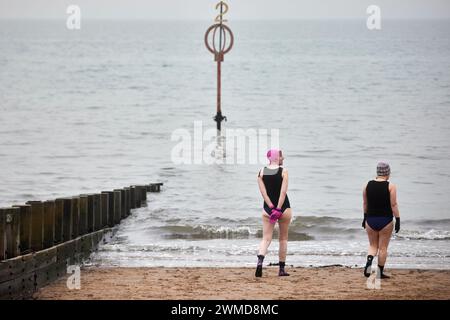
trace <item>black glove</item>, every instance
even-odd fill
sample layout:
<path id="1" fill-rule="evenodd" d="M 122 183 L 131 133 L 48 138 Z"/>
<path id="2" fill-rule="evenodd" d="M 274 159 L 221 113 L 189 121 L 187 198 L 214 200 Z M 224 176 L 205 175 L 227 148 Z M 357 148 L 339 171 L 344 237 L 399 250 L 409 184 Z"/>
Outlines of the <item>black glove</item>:
<path id="1" fill-rule="evenodd" d="M 367 216 L 367 215 L 365 212 L 362 224 L 362 226 L 365 230 L 365 224 Z"/>
<path id="2" fill-rule="evenodd" d="M 395 217 L 395 232 L 398 233 L 400 229 L 400 217 Z"/>

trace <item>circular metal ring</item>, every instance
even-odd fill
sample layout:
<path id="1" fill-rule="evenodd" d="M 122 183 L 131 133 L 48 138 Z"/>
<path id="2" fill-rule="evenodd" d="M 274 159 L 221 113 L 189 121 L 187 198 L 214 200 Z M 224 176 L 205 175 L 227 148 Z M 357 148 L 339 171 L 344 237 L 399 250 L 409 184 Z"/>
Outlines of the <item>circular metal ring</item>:
<path id="1" fill-rule="evenodd" d="M 223 24 L 218 24 L 220 23 L 212 25 L 208 28 L 205 34 L 204 41 L 207 48 L 211 53 L 216 54 L 221 54 L 219 53 L 225 54 L 229 52 L 232 48 L 234 43 L 234 37 L 232 32 L 230 28 Z M 218 52 L 215 45 L 215 38 L 217 29 L 221 30 L 218 32 L 222 32 L 223 36 L 223 43 L 221 49 L 220 47 Z M 208 41 L 209 34 L 211 33 L 213 30 L 212 48 Z M 226 47 L 226 41 L 227 39 L 226 34 L 228 33 L 230 38 L 230 42 L 227 48 Z"/>

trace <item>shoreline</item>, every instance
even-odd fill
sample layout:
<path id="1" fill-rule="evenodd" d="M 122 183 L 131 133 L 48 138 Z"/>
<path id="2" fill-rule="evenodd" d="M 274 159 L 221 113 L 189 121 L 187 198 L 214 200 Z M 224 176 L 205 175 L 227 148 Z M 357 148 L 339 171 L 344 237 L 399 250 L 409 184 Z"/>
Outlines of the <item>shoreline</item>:
<path id="1" fill-rule="evenodd" d="M 263 278 L 254 278 L 254 268 L 190 267 L 137 268 L 133 267 L 81 267 L 80 290 L 68 290 L 66 283 L 69 275 L 57 280 L 53 283 L 40 289 L 33 295 L 33 299 L 54 300 L 102 300 L 106 299 L 167 300 L 314 300 L 318 299 L 337 300 L 399 300 L 420 300 L 427 299 L 446 300 L 450 299 L 450 270 L 402 269 L 388 269 L 387 273 L 393 278 L 381 281 L 381 289 L 367 289 L 367 279 L 362 274 L 361 268 L 331 266 L 317 267 L 290 267 L 285 270 L 290 273 L 290 277 L 278 277 L 278 267 L 268 266 L 263 269 Z"/>

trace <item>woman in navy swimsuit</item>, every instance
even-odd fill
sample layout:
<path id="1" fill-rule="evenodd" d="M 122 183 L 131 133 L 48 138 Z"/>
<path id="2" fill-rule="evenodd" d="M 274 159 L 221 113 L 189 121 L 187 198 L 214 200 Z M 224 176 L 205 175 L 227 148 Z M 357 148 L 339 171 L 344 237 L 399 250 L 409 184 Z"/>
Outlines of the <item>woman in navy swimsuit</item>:
<path id="1" fill-rule="evenodd" d="M 260 191 L 264 201 L 263 206 L 262 218 L 263 222 L 263 238 L 259 247 L 257 267 L 255 274 L 256 277 L 262 277 L 262 271 L 263 261 L 271 242 L 275 224 L 278 220 L 279 228 L 279 276 L 290 276 L 285 270 L 285 262 L 287 251 L 288 229 L 292 216 L 292 212 L 287 194 L 288 182 L 288 173 L 286 169 L 282 167 L 283 163 L 283 158 L 281 150 L 275 149 L 268 150 L 267 157 L 270 162 L 268 166 L 262 168 L 258 174 L 258 183 Z"/>
<path id="2" fill-rule="evenodd" d="M 371 273 L 371 267 L 374 256 L 378 255 L 378 266 L 380 270 L 381 278 L 390 278 L 384 272 L 384 267 L 387 256 L 387 250 L 394 226 L 393 221 L 394 215 L 396 220 L 395 225 L 396 234 L 400 229 L 400 216 L 397 202 L 396 191 L 396 186 L 388 181 L 390 174 L 390 165 L 381 161 L 377 166 L 377 178 L 368 182 L 363 190 L 364 219 L 362 225 L 366 229 L 370 243 L 366 265 L 364 269 L 364 276 L 369 277 Z"/>

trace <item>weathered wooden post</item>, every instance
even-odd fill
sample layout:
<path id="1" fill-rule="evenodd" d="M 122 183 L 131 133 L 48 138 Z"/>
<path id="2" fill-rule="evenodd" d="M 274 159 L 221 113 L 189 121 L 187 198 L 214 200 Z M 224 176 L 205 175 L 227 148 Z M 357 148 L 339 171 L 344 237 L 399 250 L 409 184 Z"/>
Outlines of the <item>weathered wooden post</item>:
<path id="1" fill-rule="evenodd" d="M 136 207 L 139 208 L 142 206 L 142 199 L 141 186 L 135 186 L 136 198 Z"/>
<path id="2" fill-rule="evenodd" d="M 71 203 L 72 221 L 72 233 L 71 237 L 72 239 L 76 239 L 79 235 L 79 231 L 80 213 L 79 214 L 80 207 L 79 209 L 80 202 L 80 198 L 75 196 L 76 197 L 72 197 Z"/>
<path id="3" fill-rule="evenodd" d="M 42 250 L 43 246 L 43 205 L 42 201 L 28 201 L 27 204 L 31 205 L 31 247 L 32 251 L 37 251 Z"/>
<path id="4" fill-rule="evenodd" d="M 94 195 L 92 194 L 88 194 L 88 227 L 87 232 L 89 233 L 93 232 L 94 228 Z"/>
<path id="5" fill-rule="evenodd" d="M 5 231 L 6 225 L 6 208 L 0 208 L 0 261 L 5 260 L 6 256 L 6 235 Z"/>
<path id="6" fill-rule="evenodd" d="M 31 206 L 29 205 L 15 205 L 12 207 L 16 207 L 19 208 L 20 212 L 20 242 L 19 246 L 20 248 L 20 254 L 26 254 L 30 252 L 31 229 Z"/>
<path id="7" fill-rule="evenodd" d="M 130 186 L 131 205 L 130 209 L 132 209 L 136 208 L 136 199 L 135 195 L 136 195 L 135 191 L 135 187 L 134 186 Z"/>
<path id="8" fill-rule="evenodd" d="M 114 225 L 114 211 L 115 213 L 114 204 L 114 192 L 112 191 L 103 191 L 101 192 L 108 195 L 108 216 L 107 223 L 109 227 L 113 227 Z"/>
<path id="9" fill-rule="evenodd" d="M 133 205 L 137 208 L 140 208 L 141 206 L 141 191 L 139 186 L 132 186 L 133 189 L 134 187 L 134 195 L 135 205 Z"/>
<path id="10" fill-rule="evenodd" d="M 79 236 L 85 235 L 87 233 L 88 227 L 88 196 L 86 195 L 80 195 L 79 200 L 79 225 L 78 230 Z"/>
<path id="11" fill-rule="evenodd" d="M 93 202 L 94 222 L 94 231 L 96 231 L 100 230 L 101 226 L 99 225 L 101 225 L 100 220 L 101 222 L 101 198 L 100 194 L 97 194 L 97 193 L 93 195 Z"/>
<path id="12" fill-rule="evenodd" d="M 129 190 L 128 192 L 127 187 L 124 187 L 123 189 L 125 193 L 125 217 L 128 217 L 130 213 L 129 210 L 128 206 L 129 200 L 130 199 L 128 199 L 130 195 L 129 194 Z"/>
<path id="13" fill-rule="evenodd" d="M 63 230 L 62 241 L 65 242 L 71 240 L 72 230 L 72 199 L 70 198 L 63 198 Z"/>
<path id="14" fill-rule="evenodd" d="M 160 186 L 164 184 L 162 183 L 152 183 L 147 186 L 147 191 L 150 192 L 160 192 Z"/>
<path id="15" fill-rule="evenodd" d="M 9 259 L 18 256 L 20 253 L 19 249 L 20 237 L 19 238 L 20 233 L 19 229 L 20 221 L 20 209 L 15 207 L 5 209 L 6 218 L 5 216 L 5 223 L 6 245 L 6 258 Z"/>
<path id="16" fill-rule="evenodd" d="M 121 201 L 121 191 L 118 189 L 114 189 L 114 223 L 116 224 L 120 223 L 121 211 L 121 206 L 122 208 Z"/>
<path id="17" fill-rule="evenodd" d="M 64 200 L 61 198 L 55 200 L 55 219 L 54 240 L 54 244 L 58 244 L 63 242 L 63 225 L 64 205 Z"/>
<path id="18" fill-rule="evenodd" d="M 43 244 L 44 248 L 48 248 L 53 246 L 55 242 L 54 240 L 55 230 L 55 207 L 56 209 L 55 201 L 49 200 L 50 201 L 46 201 L 43 203 L 44 217 L 44 235 Z"/>
<path id="19" fill-rule="evenodd" d="M 146 186 L 140 186 L 140 190 L 141 194 L 140 196 L 141 200 L 141 205 L 146 206 L 147 204 L 147 191 Z"/>
<path id="20" fill-rule="evenodd" d="M 101 195 L 101 228 L 104 228 L 108 226 L 109 206 L 109 194 L 107 193 L 102 192 Z"/>
<path id="21" fill-rule="evenodd" d="M 124 189 L 120 189 L 121 193 L 121 220 L 125 218 L 126 218 L 126 191 Z"/>
<path id="22" fill-rule="evenodd" d="M 129 216 L 131 212 L 131 191 L 130 187 L 124 187 L 124 189 L 126 193 L 126 216 Z"/>

